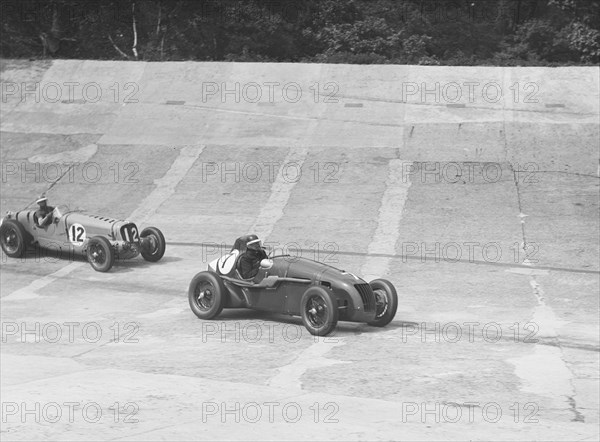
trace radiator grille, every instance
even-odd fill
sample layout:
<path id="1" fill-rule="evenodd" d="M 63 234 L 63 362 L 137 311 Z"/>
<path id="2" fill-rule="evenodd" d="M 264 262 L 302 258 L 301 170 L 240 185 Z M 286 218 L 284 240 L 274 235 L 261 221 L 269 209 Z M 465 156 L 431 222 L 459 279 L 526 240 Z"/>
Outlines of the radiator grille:
<path id="1" fill-rule="evenodd" d="M 364 310 L 366 312 L 370 312 L 375 311 L 376 306 L 376 302 L 374 292 L 369 284 L 355 284 L 355 287 L 359 293 L 363 302 Z"/>

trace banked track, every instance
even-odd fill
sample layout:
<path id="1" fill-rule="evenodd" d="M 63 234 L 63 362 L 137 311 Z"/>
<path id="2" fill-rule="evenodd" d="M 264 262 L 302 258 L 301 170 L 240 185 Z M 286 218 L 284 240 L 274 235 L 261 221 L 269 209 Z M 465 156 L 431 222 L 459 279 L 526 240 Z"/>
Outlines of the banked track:
<path id="1" fill-rule="evenodd" d="M 161 227 L 169 243 L 166 258 L 153 267 L 141 261 L 119 263 L 111 274 L 95 274 L 86 263 L 30 255 L 24 260 L 2 259 L 2 402 L 33 404 L 98 403 L 104 412 L 99 423 L 63 418 L 51 423 L 43 416 L 7 415 L 3 437 L 8 440 L 63 438 L 72 430 L 82 439 L 298 439 L 294 425 L 302 426 L 302 438 L 363 439 L 479 439 L 593 439 L 598 437 L 598 68 L 514 68 L 205 63 L 123 63 L 66 60 L 41 63 L 2 61 L 1 153 L 2 179 L 0 210 L 22 208 L 45 190 L 53 201 Z M 316 343 L 297 319 L 232 310 L 210 324 L 196 320 L 187 307 L 186 290 L 189 280 L 239 235 L 255 230 L 270 244 L 371 277 L 386 276 L 398 287 L 402 299 L 395 321 L 383 331 L 356 324 L 340 324 L 337 336 Z M 53 343 L 22 336 L 20 327 L 63 323 L 97 324 L 103 332 L 97 343 L 80 335 Z M 115 422 L 111 404 L 135 404 L 137 422 Z M 300 408 L 303 417 L 295 425 L 290 415 L 267 416 L 269 402 Z M 115 339 L 115 328 L 125 334 L 124 324 L 136 326 L 136 343 Z M 264 415 L 254 424 L 244 412 L 255 402 Z M 236 404 L 240 407 L 239 422 L 221 411 Z M 450 96 L 454 82 L 462 88 L 460 101 Z M 490 339 L 490 324 L 504 334 L 499 340 Z M 22 85 L 40 92 L 21 95 Z M 472 98 L 466 85 L 479 83 Z M 492 407 L 503 414 L 495 423 Z M 455 323 L 463 335 L 450 334 Z M 68 82 L 78 83 L 69 96 Z"/>

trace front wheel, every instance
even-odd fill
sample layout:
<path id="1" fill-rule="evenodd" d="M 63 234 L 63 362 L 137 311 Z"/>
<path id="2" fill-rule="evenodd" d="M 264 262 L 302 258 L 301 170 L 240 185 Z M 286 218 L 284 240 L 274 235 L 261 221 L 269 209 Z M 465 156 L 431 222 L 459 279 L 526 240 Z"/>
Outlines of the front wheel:
<path id="1" fill-rule="evenodd" d="M 22 225 L 18 221 L 11 219 L 5 219 L 0 228 L 0 246 L 6 255 L 12 258 L 18 258 L 23 256 L 27 249 L 27 245 L 26 241 L 27 235 Z"/>
<path id="2" fill-rule="evenodd" d="M 392 283 L 384 279 L 377 279 L 370 282 L 370 285 L 376 297 L 376 315 L 375 319 L 367 324 L 379 327 L 383 327 L 390 323 L 394 317 L 396 313 L 398 305 L 398 298 L 395 288 Z"/>
<path id="3" fill-rule="evenodd" d="M 213 318 L 220 314 L 225 304 L 225 293 L 226 289 L 222 281 L 217 275 L 212 272 L 205 271 L 197 274 L 192 280 L 189 286 L 188 295 L 189 304 L 191 309 L 196 316 L 201 319 L 208 320 Z"/>
<path id="4" fill-rule="evenodd" d="M 88 244 L 86 254 L 89 262 L 93 269 L 99 272 L 108 272 L 113 266 L 115 259 L 115 252 L 110 242 L 104 237 L 100 236 L 96 236 L 91 238 Z"/>
<path id="5" fill-rule="evenodd" d="M 158 228 L 152 227 L 148 227 L 143 230 L 140 235 L 143 242 L 142 246 L 141 255 L 146 261 L 153 262 L 159 261 L 164 255 L 166 248 L 166 242 L 162 233 Z"/>
<path id="6" fill-rule="evenodd" d="M 338 313 L 337 304 L 330 293 L 321 287 L 310 287 L 303 295 L 301 299 L 301 308 L 302 320 L 305 326 L 310 333 L 317 336 L 325 336 L 332 332 L 337 325 L 338 317 Z"/>

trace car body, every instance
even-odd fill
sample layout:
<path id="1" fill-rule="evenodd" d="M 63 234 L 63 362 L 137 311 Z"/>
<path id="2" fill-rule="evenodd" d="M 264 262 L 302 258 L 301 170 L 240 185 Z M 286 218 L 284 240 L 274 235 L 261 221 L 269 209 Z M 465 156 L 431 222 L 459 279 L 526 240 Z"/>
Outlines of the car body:
<path id="1" fill-rule="evenodd" d="M 240 259 L 245 250 L 248 236 L 238 238 L 229 253 L 209 263 L 207 271 L 198 273 L 190 284 L 188 294 L 191 310 L 202 319 L 210 319 L 218 315 L 223 308 L 245 308 L 301 316 L 304 324 L 310 332 L 316 335 L 326 335 L 335 328 L 337 321 L 365 322 L 377 326 L 387 325 L 394 317 L 397 307 L 397 296 L 394 286 L 388 281 L 379 279 L 369 283 L 353 274 L 319 262 L 304 258 L 282 255 L 262 260 L 258 274 L 251 279 L 242 279 L 239 268 Z"/>
<path id="2" fill-rule="evenodd" d="M 88 214 L 80 210 L 70 210 L 66 205 L 60 205 L 53 208 L 51 217 L 46 225 L 40 226 L 36 210 L 24 210 L 16 212 L 8 212 L 0 223 L 0 243 L 4 252 L 11 257 L 19 257 L 24 255 L 28 247 L 34 245 L 70 256 L 77 255 L 85 255 L 95 270 L 102 272 L 109 271 L 116 259 L 130 259 L 142 254 L 145 260 L 154 262 L 160 260 L 164 254 L 166 246 L 165 240 L 160 230 L 154 227 L 149 227 L 140 232 L 133 222 L 115 219 L 105 216 Z"/>

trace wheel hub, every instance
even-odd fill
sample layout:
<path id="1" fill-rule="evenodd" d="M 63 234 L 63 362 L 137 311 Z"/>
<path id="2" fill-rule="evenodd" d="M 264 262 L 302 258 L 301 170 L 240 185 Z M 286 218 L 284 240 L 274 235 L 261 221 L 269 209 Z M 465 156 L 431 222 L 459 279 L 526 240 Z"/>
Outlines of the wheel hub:
<path id="1" fill-rule="evenodd" d="M 206 288 L 207 289 L 202 290 L 201 289 L 196 297 L 196 301 L 199 308 L 203 310 L 207 310 L 211 308 L 213 301 L 212 297 L 212 293 L 210 289 Z"/>
<path id="2" fill-rule="evenodd" d="M 376 298 L 376 310 L 377 314 L 376 317 L 378 318 L 384 315 L 386 312 L 388 308 L 388 300 L 386 294 L 384 293 L 380 290 L 376 290 L 375 292 Z"/>
<path id="3" fill-rule="evenodd" d="M 306 311 L 308 319 L 312 326 L 316 328 L 320 328 L 324 325 L 326 314 L 326 307 L 321 299 L 317 297 L 310 300 Z"/>
<path id="4" fill-rule="evenodd" d="M 16 234 L 14 230 L 10 230 L 6 232 L 5 236 L 1 236 L 4 244 L 10 252 L 15 252 L 18 246 L 18 239 Z"/>

